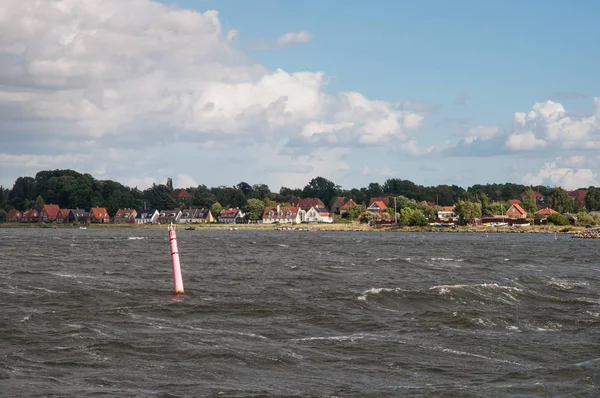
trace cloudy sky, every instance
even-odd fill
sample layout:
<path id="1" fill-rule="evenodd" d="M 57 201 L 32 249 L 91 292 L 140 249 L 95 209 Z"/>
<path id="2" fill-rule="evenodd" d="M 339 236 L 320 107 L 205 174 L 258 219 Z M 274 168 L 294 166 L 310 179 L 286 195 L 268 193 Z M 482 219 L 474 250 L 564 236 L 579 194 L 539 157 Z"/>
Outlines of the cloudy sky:
<path id="1" fill-rule="evenodd" d="M 324 176 L 349 189 L 396 177 L 427 185 L 513 182 L 574 188 L 600 184 L 600 26 L 597 22 L 600 2 L 581 0 L 574 6 L 569 2 L 483 2 L 474 0 L 368 1 L 202 0 L 1 0 L 0 5 L 0 184 L 11 187 L 15 178 L 46 169 L 69 168 L 143 188 L 172 176 L 177 186 L 267 183 L 275 191 L 282 186 L 302 187 L 314 176 Z"/>

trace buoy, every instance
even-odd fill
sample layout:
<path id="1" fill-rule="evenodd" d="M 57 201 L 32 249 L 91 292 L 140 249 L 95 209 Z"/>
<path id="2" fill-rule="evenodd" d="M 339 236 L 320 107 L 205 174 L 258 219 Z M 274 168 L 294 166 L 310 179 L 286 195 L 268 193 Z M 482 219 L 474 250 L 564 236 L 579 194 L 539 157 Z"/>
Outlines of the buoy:
<path id="1" fill-rule="evenodd" d="M 176 234 L 175 230 L 175 226 L 171 223 L 168 228 L 169 232 L 171 254 L 172 260 L 172 267 L 174 286 L 174 290 L 176 294 L 183 294 L 184 290 L 182 277 L 178 250 Z"/>

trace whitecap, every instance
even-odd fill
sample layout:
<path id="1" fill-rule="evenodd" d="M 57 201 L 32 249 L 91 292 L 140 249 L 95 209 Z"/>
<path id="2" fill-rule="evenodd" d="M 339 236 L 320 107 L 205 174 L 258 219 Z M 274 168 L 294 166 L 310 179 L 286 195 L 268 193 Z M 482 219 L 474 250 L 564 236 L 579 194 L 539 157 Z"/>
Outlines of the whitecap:
<path id="1" fill-rule="evenodd" d="M 145 237 L 133 236 L 131 236 L 126 239 L 131 240 L 141 240 L 146 239 Z"/>

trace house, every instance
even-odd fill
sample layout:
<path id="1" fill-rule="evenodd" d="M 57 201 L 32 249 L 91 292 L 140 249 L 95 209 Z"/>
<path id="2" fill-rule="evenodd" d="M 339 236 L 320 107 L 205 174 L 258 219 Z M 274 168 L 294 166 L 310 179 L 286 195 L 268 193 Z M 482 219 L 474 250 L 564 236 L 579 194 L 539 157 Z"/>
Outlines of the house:
<path id="1" fill-rule="evenodd" d="M 56 218 L 56 222 L 59 224 L 69 223 L 69 215 L 71 210 L 69 209 L 60 209 L 58 214 Z"/>
<path id="2" fill-rule="evenodd" d="M 93 223 L 109 223 L 110 221 L 110 217 L 106 208 L 100 207 L 92 207 L 89 212 L 88 215 L 89 221 Z"/>
<path id="3" fill-rule="evenodd" d="M 324 207 L 318 207 L 314 206 L 309 209 L 306 213 L 305 220 L 307 222 L 317 222 L 332 223 L 333 221 L 332 217 L 328 210 Z"/>
<path id="4" fill-rule="evenodd" d="M 136 210 L 136 214 L 137 213 L 133 223 L 137 224 L 152 224 L 157 222 L 160 213 L 155 209 L 140 209 Z"/>
<path id="5" fill-rule="evenodd" d="M 522 205 L 522 201 L 518 199 L 512 199 L 508 200 L 508 202 L 510 205 Z"/>
<path id="6" fill-rule="evenodd" d="M 7 214 L 7 222 L 10 223 L 14 223 L 21 222 L 23 215 L 19 210 L 9 210 Z"/>
<path id="7" fill-rule="evenodd" d="M 137 215 L 137 213 L 135 209 L 126 208 L 124 209 L 119 209 L 115 215 L 113 219 L 115 224 L 119 224 L 134 223 L 134 221 Z"/>
<path id="8" fill-rule="evenodd" d="M 375 202 L 383 202 L 387 208 L 388 205 L 389 207 L 389 197 L 371 197 L 369 201 L 369 207 Z"/>
<path id="9" fill-rule="evenodd" d="M 536 219 L 540 222 L 543 223 L 547 222 L 548 215 L 549 216 L 553 214 L 557 214 L 559 213 L 552 209 L 547 207 L 536 212 L 535 215 Z"/>
<path id="10" fill-rule="evenodd" d="M 275 207 L 268 207 L 264 209 L 262 220 L 262 224 L 285 223 L 289 224 L 294 223 L 298 224 L 304 221 L 304 214 L 307 213 L 298 206 L 288 207 L 280 207 L 280 204 Z"/>
<path id="11" fill-rule="evenodd" d="M 73 223 L 77 222 L 78 223 L 84 223 L 87 221 L 88 217 L 88 213 L 81 209 L 71 209 L 67 217 L 68 222 Z"/>
<path id="12" fill-rule="evenodd" d="M 518 204 L 512 204 L 510 208 L 506 211 L 506 216 L 512 218 L 527 218 L 527 212 Z"/>
<path id="13" fill-rule="evenodd" d="M 387 205 L 382 201 L 372 201 L 367 209 L 368 211 L 375 212 L 379 213 L 384 211 L 387 209 Z"/>
<path id="14" fill-rule="evenodd" d="M 534 191 L 534 196 L 536 205 L 540 206 L 539 205 L 544 203 L 544 195 L 536 191 Z M 524 199 L 525 195 L 525 193 L 524 191 L 521 195 L 521 199 Z"/>
<path id="15" fill-rule="evenodd" d="M 340 209 L 339 212 L 341 214 L 345 214 L 350 209 L 359 205 L 351 199 L 345 203 L 344 204 Z"/>
<path id="16" fill-rule="evenodd" d="M 214 218 L 211 212 L 207 209 L 190 208 L 182 210 L 182 214 L 178 221 L 179 224 L 198 223 L 210 223 L 214 222 Z"/>
<path id="17" fill-rule="evenodd" d="M 157 220 L 158 224 L 169 224 L 173 223 L 174 224 L 178 223 L 179 220 L 182 214 L 181 210 L 177 209 L 173 210 L 164 210 L 160 211 L 159 215 Z"/>
<path id="18" fill-rule="evenodd" d="M 244 219 L 245 214 L 241 210 L 236 208 L 237 209 L 226 209 L 222 211 L 218 218 L 219 223 L 231 224 L 242 223 Z"/>
<path id="19" fill-rule="evenodd" d="M 49 205 L 44 205 L 41 211 L 40 212 L 40 222 L 52 222 L 56 221 L 56 219 L 60 211 L 59 205 L 55 205 L 51 204 Z"/>
<path id="20" fill-rule="evenodd" d="M 585 206 L 585 198 L 589 190 L 587 189 L 578 189 L 573 191 L 570 191 L 566 194 L 572 199 L 573 199 L 578 206 L 583 207 Z"/>
<path id="21" fill-rule="evenodd" d="M 23 214 L 22 218 L 22 222 L 38 222 L 39 220 L 39 212 L 35 209 L 27 209 Z"/>
<path id="22" fill-rule="evenodd" d="M 183 189 L 176 189 L 170 196 L 172 197 L 179 206 L 185 206 L 187 203 L 188 207 L 193 197 L 190 193 Z"/>
<path id="23" fill-rule="evenodd" d="M 341 209 L 342 207 L 346 202 L 347 201 L 345 197 L 336 197 L 331 204 L 331 213 L 336 214 L 340 214 Z"/>
<path id="24" fill-rule="evenodd" d="M 457 219 L 457 215 L 455 212 L 455 206 L 441 206 L 441 210 L 438 211 L 437 215 L 439 220 L 446 222 Z"/>
<path id="25" fill-rule="evenodd" d="M 325 206 L 321 199 L 317 198 L 305 198 L 300 200 L 297 206 L 306 211 L 313 207 L 316 207 L 325 208 Z"/>

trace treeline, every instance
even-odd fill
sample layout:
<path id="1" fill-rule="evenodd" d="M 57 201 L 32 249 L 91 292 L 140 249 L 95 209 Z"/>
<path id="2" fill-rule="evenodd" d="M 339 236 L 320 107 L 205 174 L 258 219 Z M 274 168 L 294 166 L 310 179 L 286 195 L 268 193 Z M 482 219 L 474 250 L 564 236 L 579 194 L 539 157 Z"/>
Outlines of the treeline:
<path id="1" fill-rule="evenodd" d="M 284 203 L 295 197 L 311 197 L 320 198 L 328 207 L 339 195 L 353 200 L 359 204 L 368 204 L 369 198 L 389 196 L 403 197 L 419 202 L 432 202 L 441 206 L 448 206 L 463 201 L 480 203 L 484 212 L 496 203 L 518 198 L 527 190 L 531 191 L 531 187 L 514 183 L 477 185 L 464 189 L 455 185 L 421 186 L 410 181 L 396 178 L 390 178 L 382 184 L 374 182 L 363 188 L 344 189 L 332 181 L 322 177 L 315 177 L 303 189 L 294 189 L 283 187 L 277 192 L 272 192 L 267 185 L 241 182 L 235 186 L 221 186 L 209 188 L 205 185 L 184 188 L 193 197 L 185 201 L 185 205 L 209 208 L 217 203 L 224 207 L 246 208 L 249 199 L 257 199 L 266 203 L 271 200 Z M 71 170 L 39 171 L 34 177 L 18 177 L 11 189 L 0 187 L 0 208 L 7 210 L 13 209 L 24 210 L 45 204 L 56 204 L 63 208 L 75 208 L 88 209 L 92 207 L 105 207 L 112 216 L 120 208 L 147 208 L 172 209 L 181 205 L 170 195 L 174 192 L 173 182 L 170 178 L 163 184 L 156 184 L 144 190 L 125 186 L 118 182 L 110 180 L 98 180 L 89 174 L 84 174 Z M 568 211 L 577 211 L 571 199 L 566 196 L 566 191 L 560 189 L 541 186 L 534 189 L 559 204 Z M 593 187 L 588 196 L 592 199 L 588 210 L 600 210 L 600 190 Z"/>

